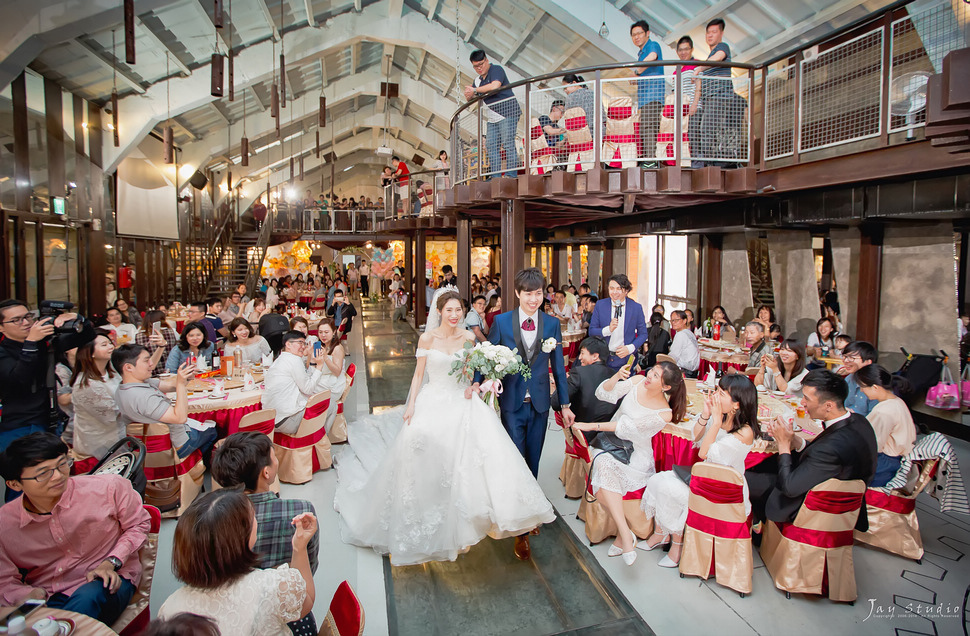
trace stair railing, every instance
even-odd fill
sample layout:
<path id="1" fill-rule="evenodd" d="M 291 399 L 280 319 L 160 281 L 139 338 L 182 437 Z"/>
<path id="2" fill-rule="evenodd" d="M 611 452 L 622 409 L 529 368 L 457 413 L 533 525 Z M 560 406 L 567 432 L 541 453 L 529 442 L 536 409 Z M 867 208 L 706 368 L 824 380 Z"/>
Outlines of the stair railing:
<path id="1" fill-rule="evenodd" d="M 271 209 L 267 209 L 267 217 L 260 228 L 256 244 L 251 250 L 247 256 L 248 262 L 248 266 L 245 280 L 248 290 L 254 291 L 259 289 L 260 277 L 262 266 L 269 244 L 271 238 L 275 212 Z"/>

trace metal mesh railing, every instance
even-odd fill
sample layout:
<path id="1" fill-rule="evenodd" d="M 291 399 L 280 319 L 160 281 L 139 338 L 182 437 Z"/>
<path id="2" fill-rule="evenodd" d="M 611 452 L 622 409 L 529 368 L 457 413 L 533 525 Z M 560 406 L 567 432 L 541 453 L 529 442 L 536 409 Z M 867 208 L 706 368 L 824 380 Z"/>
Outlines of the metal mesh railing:
<path id="1" fill-rule="evenodd" d="M 796 76 L 797 66 L 792 65 L 774 70 L 766 75 L 766 103 L 764 127 L 765 160 L 772 160 L 792 155 L 794 150 L 794 136 Z"/>
<path id="2" fill-rule="evenodd" d="M 565 105 L 567 96 L 561 86 L 552 88 L 535 89 L 530 92 L 529 132 L 530 138 L 530 156 L 528 164 L 531 174 L 544 174 L 555 168 L 566 166 L 566 138 Z"/>
<path id="3" fill-rule="evenodd" d="M 690 117 L 695 118 L 695 126 L 689 128 L 692 163 L 699 161 L 708 164 L 743 164 L 750 160 L 749 136 L 750 110 L 745 95 L 751 95 L 753 91 L 747 75 L 740 77 L 701 75 L 700 80 L 700 98 L 699 119 L 696 113 Z"/>
<path id="4" fill-rule="evenodd" d="M 882 65 L 884 37 L 881 28 L 856 37 L 823 52 L 814 58 L 800 61 L 801 85 L 799 151 L 803 152 L 878 136 L 881 132 L 881 95 L 883 78 Z"/>
<path id="5" fill-rule="evenodd" d="M 500 175 L 517 176 L 517 170 L 522 166 L 523 142 L 523 116 L 521 104 L 516 96 L 488 103 L 480 102 L 482 135 L 484 140 L 484 152 L 479 155 L 480 173 L 481 177 L 491 177 Z"/>
<path id="6" fill-rule="evenodd" d="M 461 113 L 452 129 L 452 148 L 453 166 L 456 183 L 464 183 L 480 176 L 480 156 L 478 140 L 478 112 L 481 102 L 474 104 Z"/>

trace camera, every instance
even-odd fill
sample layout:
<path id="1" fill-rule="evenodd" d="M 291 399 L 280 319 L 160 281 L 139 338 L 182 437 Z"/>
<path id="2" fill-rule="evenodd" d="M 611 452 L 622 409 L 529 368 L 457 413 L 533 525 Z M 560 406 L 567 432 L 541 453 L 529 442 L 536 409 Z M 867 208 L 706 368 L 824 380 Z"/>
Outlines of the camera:
<path id="1" fill-rule="evenodd" d="M 52 319 L 64 313 L 69 312 L 74 309 L 75 305 L 67 301 L 47 300 L 42 300 L 39 305 L 39 316 L 40 320 L 48 318 Z M 77 317 L 66 321 L 61 325 L 55 328 L 55 335 L 70 334 L 78 334 L 82 332 L 84 328 L 84 318 L 79 315 Z"/>

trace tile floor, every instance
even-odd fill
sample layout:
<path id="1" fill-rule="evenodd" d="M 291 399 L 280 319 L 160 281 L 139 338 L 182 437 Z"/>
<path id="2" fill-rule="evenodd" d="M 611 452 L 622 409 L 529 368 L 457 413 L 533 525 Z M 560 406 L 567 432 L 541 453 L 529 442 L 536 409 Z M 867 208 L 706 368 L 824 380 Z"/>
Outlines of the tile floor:
<path id="1" fill-rule="evenodd" d="M 321 522 L 321 564 L 314 578 L 317 591 L 315 613 L 320 621 L 339 582 L 348 580 L 360 596 L 366 612 L 365 634 L 511 634 L 534 635 L 555 633 L 680 635 L 687 634 L 966 634 L 970 616 L 965 613 L 970 587 L 970 517 L 942 514 L 936 501 L 923 494 L 917 506 L 926 553 L 921 564 L 859 546 L 853 550 L 860 598 L 854 606 L 798 595 L 789 600 L 775 588 L 755 552 L 754 592 L 743 599 L 728 589 L 655 566 L 660 554 L 641 552 L 632 568 L 605 556 L 610 541 L 589 548 L 582 525 L 574 516 L 579 502 L 565 499 L 558 477 L 564 440 L 559 429 L 549 429 L 538 481 L 562 517 L 531 541 L 537 558 L 530 567 L 508 558 L 512 547 L 487 539 L 455 563 L 393 569 L 376 553 L 340 542 L 332 501 L 337 475 L 332 471 L 317 473 L 309 484 L 283 487 L 282 495 L 313 501 Z M 390 324 L 381 308 L 365 306 L 360 326 L 349 337 L 350 359 L 370 375 L 367 381 L 359 374 L 347 404 L 351 435 L 353 413 L 405 400 L 417 335 L 405 322 Z M 169 568 L 174 521 L 163 521 L 152 603 L 154 611 L 178 585 Z M 546 588 L 523 593 L 516 587 L 531 580 L 521 574 L 532 566 L 542 574 Z M 970 470 L 970 444 L 954 441 L 965 471 Z M 631 607 L 643 621 L 625 609 Z"/>

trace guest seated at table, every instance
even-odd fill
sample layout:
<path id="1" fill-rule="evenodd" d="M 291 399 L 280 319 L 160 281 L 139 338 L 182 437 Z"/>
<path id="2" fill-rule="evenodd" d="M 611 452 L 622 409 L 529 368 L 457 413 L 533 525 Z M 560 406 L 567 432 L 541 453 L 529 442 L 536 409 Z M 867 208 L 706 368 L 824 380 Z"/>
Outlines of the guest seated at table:
<path id="1" fill-rule="evenodd" d="M 650 324 L 647 341 L 641 349 L 642 354 L 637 365 L 644 370 L 653 367 L 656 363 L 656 357 L 660 354 L 667 354 L 670 349 L 671 343 L 671 338 L 669 332 L 662 327 L 664 320 L 662 314 L 655 312 L 650 317 Z"/>
<path id="2" fill-rule="evenodd" d="M 293 555 L 292 542 L 295 530 L 291 522 L 294 517 L 304 513 L 315 515 L 315 509 L 310 502 L 298 499 L 283 499 L 269 489 L 276 479 L 279 464 L 271 439 L 265 434 L 251 431 L 232 434 L 213 452 L 212 467 L 213 478 L 224 488 L 242 487 L 254 510 L 256 522 L 256 540 L 253 550 L 260 558 L 259 567 L 265 569 L 276 568 L 290 561 Z M 288 625 L 294 634 L 317 634 L 317 627 L 313 616 L 310 612 L 303 618 Z M 310 571 L 315 573 L 318 565 L 319 531 L 312 535 L 307 547 Z"/>
<path id="3" fill-rule="evenodd" d="M 714 324 L 721 324 L 720 336 L 723 340 L 729 333 L 731 339 L 737 336 L 734 328 L 723 307 L 718 305 L 713 308 L 710 318 L 705 323 L 703 329 L 703 336 L 710 338 L 714 336 Z"/>
<path id="4" fill-rule="evenodd" d="M 766 332 L 764 326 L 759 321 L 752 321 L 745 324 L 744 333 L 745 345 L 749 350 L 749 355 L 748 368 L 755 368 L 761 366 L 761 360 L 764 355 L 771 353 L 771 347 L 765 337 Z M 730 374 L 738 373 L 738 371 L 732 367 L 725 371 Z"/>
<path id="5" fill-rule="evenodd" d="M 840 333 L 833 338 L 834 348 L 831 354 L 835 357 L 842 358 L 845 347 L 854 340 L 850 334 Z"/>
<path id="6" fill-rule="evenodd" d="M 845 401 L 845 407 L 865 417 L 869 414 L 876 404 L 876 400 L 870 399 L 861 389 L 855 378 L 855 374 L 864 367 L 878 362 L 878 353 L 874 346 L 864 341 L 853 341 L 843 348 L 842 365 L 835 372 L 844 377 L 848 386 L 848 395 Z"/>
<path id="7" fill-rule="evenodd" d="M 700 330 L 697 326 L 695 316 L 693 310 L 686 308 L 684 311 L 686 315 L 687 326 L 696 336 L 700 336 Z"/>
<path id="8" fill-rule="evenodd" d="M 716 391 L 706 397 L 702 413 L 696 422 L 693 430 L 695 443 L 699 445 L 698 457 L 705 462 L 731 467 L 743 477 L 745 470 L 745 459 L 760 431 L 758 420 L 758 400 L 756 388 L 746 376 L 722 376 Z M 668 554 L 659 561 L 658 566 L 670 568 L 677 567 L 682 552 L 683 534 L 688 512 L 689 487 L 674 470 L 656 473 L 648 481 L 641 505 L 646 515 L 655 521 L 654 533 L 648 540 L 639 542 L 636 547 L 649 551 L 670 541 L 672 545 Z M 750 514 L 750 506 L 746 482 L 743 489 L 745 512 Z"/>
<path id="9" fill-rule="evenodd" d="M 130 304 L 122 298 L 120 298 L 115 301 L 114 306 L 116 308 L 125 316 L 127 322 L 135 326 L 136 328 L 140 326 L 142 321 L 142 316 L 138 309 Z"/>
<path id="10" fill-rule="evenodd" d="M 592 292 L 591 288 L 588 284 L 584 283 L 580 285 L 579 290 L 580 295 L 590 295 L 593 299 L 594 303 L 599 299 L 596 293 Z"/>
<path id="11" fill-rule="evenodd" d="M 290 330 L 294 330 L 303 333 L 306 337 L 306 347 L 304 351 L 304 359 L 306 366 L 310 365 L 308 357 L 312 351 L 315 344 L 319 339 L 319 336 L 310 334 L 309 323 L 307 319 L 301 316 L 295 316 L 289 320 L 289 326 Z"/>
<path id="12" fill-rule="evenodd" d="M 114 334 L 114 339 L 117 344 L 127 344 L 135 342 L 137 334 L 137 328 L 132 324 L 127 322 L 127 318 L 117 307 L 112 307 L 107 310 L 106 315 L 107 324 L 103 327 Z"/>
<path id="13" fill-rule="evenodd" d="M 562 291 L 556 291 L 554 294 L 554 300 L 552 306 L 553 314 L 558 318 L 567 320 L 571 320 L 574 312 L 574 308 L 566 302 L 566 294 Z"/>
<path id="14" fill-rule="evenodd" d="M 310 356 L 310 362 L 317 368 L 307 369 L 304 359 L 306 344 L 306 335 L 300 331 L 292 330 L 282 334 L 282 349 L 278 357 L 264 374 L 265 391 L 262 402 L 263 408 L 276 410 L 275 428 L 283 433 L 291 435 L 297 431 L 301 423 L 308 398 L 318 392 L 316 388 L 321 376 L 321 366 L 324 362 L 325 352 Z"/>
<path id="15" fill-rule="evenodd" d="M 465 318 L 465 328 L 471 331 L 475 336 L 477 342 L 484 342 L 487 338 L 487 332 L 488 328 L 485 323 L 484 315 L 487 302 L 484 296 L 477 295 L 472 298 L 470 309 Z"/>
<path id="16" fill-rule="evenodd" d="M 207 325 L 207 334 L 212 342 L 216 342 L 220 337 L 224 338 L 228 336 L 228 330 L 225 326 L 225 323 L 219 316 L 223 309 L 223 304 L 222 300 L 216 297 L 211 297 L 206 300 L 206 313 L 201 322 Z"/>
<path id="17" fill-rule="evenodd" d="M 629 448 L 627 464 L 608 452 L 592 447 L 593 461 L 590 468 L 591 484 L 594 494 L 609 512 L 618 528 L 617 538 L 609 550 L 609 556 L 622 556 L 626 565 L 632 565 L 636 558 L 635 546 L 636 537 L 627 524 L 623 510 L 622 498 L 626 493 L 643 489 L 655 471 L 652 438 L 669 423 L 681 421 L 686 413 L 686 389 L 682 372 L 671 362 L 661 362 L 650 369 L 645 376 L 630 377 L 629 370 L 624 366 L 596 389 L 595 394 L 599 399 L 615 403 L 622 399 L 619 409 L 608 423 L 576 422 L 574 428 L 581 431 L 609 432 L 612 443 Z"/>
<path id="18" fill-rule="evenodd" d="M 687 377 L 696 379 L 700 361 L 700 356 L 697 341 L 684 310 L 673 310 L 670 320 L 675 333 L 669 353 Z"/>
<path id="19" fill-rule="evenodd" d="M 116 404 L 115 395 L 121 382 L 121 375 L 113 370 L 110 364 L 114 346 L 106 332 L 99 330 L 94 340 L 78 348 L 74 372 L 70 381 L 75 415 L 74 450 L 78 455 L 98 458 L 102 458 L 114 444 L 127 435 Z"/>
<path id="20" fill-rule="evenodd" d="M 877 401 L 875 405 L 866 417 L 873 428 L 876 437 L 878 454 L 876 472 L 870 487 L 883 487 L 892 479 L 899 469 L 902 457 L 913 451 L 917 430 L 908 405 L 896 394 L 908 388 L 908 381 L 900 376 L 894 376 L 878 364 L 870 364 L 859 369 L 854 375 L 855 380 L 867 398 Z"/>
<path id="21" fill-rule="evenodd" d="M 0 604 L 16 607 L 28 599 L 44 600 L 48 608 L 61 609 L 85 615 L 110 625 L 121 615 L 136 590 L 142 570 L 138 552 L 146 542 L 151 519 L 143 507 L 141 499 L 128 480 L 116 475 L 69 476 L 73 462 L 64 443 L 51 433 L 33 433 L 13 441 L 0 457 L 0 471 L 7 487 L 24 495 L 0 508 Z"/>
<path id="22" fill-rule="evenodd" d="M 165 619 L 184 611 L 216 619 L 222 634 L 236 636 L 287 635 L 291 633 L 287 624 L 309 615 L 316 596 L 307 547 L 317 532 L 317 521 L 313 514 L 304 512 L 293 517 L 290 522 L 295 529 L 291 542 L 292 553 L 289 563 L 268 569 L 258 569 L 262 557 L 253 550 L 257 543 L 259 530 L 253 506 L 244 494 L 234 489 L 223 489 L 198 497 L 181 516 L 175 528 L 172 562 L 173 573 L 185 586 L 175 591 L 159 608 L 158 616 Z"/>
<path id="23" fill-rule="evenodd" d="M 823 317 L 817 321 L 815 331 L 807 338 L 806 351 L 809 356 L 817 360 L 823 357 L 826 353 L 822 348 L 834 349 L 834 337 L 836 334 L 834 323 L 829 317 Z M 824 363 L 814 363 L 810 365 L 813 368 L 825 368 Z"/>
<path id="24" fill-rule="evenodd" d="M 331 392 L 331 401 L 334 406 L 346 387 L 346 375 L 344 369 L 344 360 L 346 356 L 346 352 L 336 331 L 332 320 L 324 319 L 319 324 L 318 331 L 322 345 L 322 363 L 317 366 L 321 374 L 316 386 L 316 392 L 327 390 Z"/>
<path id="25" fill-rule="evenodd" d="M 172 446 L 181 460 L 196 450 L 207 453 L 217 439 L 217 432 L 214 426 L 201 431 L 188 426 L 187 384 L 194 379 L 196 367 L 187 363 L 180 365 L 174 379 L 161 380 L 150 376 L 152 368 L 148 352 L 138 345 L 125 345 L 115 349 L 111 359 L 113 367 L 121 373 L 122 381 L 115 398 L 125 426 L 132 422 L 149 424 L 160 423 L 168 427 Z M 173 405 L 165 392 L 176 392 L 176 400 Z"/>
<path id="26" fill-rule="evenodd" d="M 588 331 L 592 315 L 596 300 L 595 297 L 590 294 L 584 294 L 579 297 L 579 308 L 581 311 L 581 316 L 580 329 L 584 331 Z"/>
<path id="27" fill-rule="evenodd" d="M 191 357 L 206 359 L 206 364 L 211 365 L 213 355 L 215 351 L 215 344 L 209 341 L 205 325 L 199 322 L 190 322 L 185 325 L 178 342 L 170 352 L 166 364 L 166 372 L 174 374 Z"/>
<path id="28" fill-rule="evenodd" d="M 157 359 L 154 354 L 158 353 L 157 363 L 152 374 L 157 375 L 165 371 L 167 360 L 173 348 L 177 345 L 179 337 L 177 333 L 169 327 L 165 319 L 165 314 L 159 310 L 149 310 L 146 314 L 141 328 L 136 335 L 135 343 L 144 347 L 153 353 L 153 359 Z M 159 328 L 155 329 L 156 323 Z"/>
<path id="29" fill-rule="evenodd" d="M 781 391 L 788 395 L 801 396 L 801 382 L 809 372 L 805 367 L 805 357 L 804 350 L 800 342 L 790 338 L 782 343 L 777 354 L 767 354 L 762 357 L 760 369 L 755 379 L 755 385 L 761 385 L 772 391 Z"/>
<path id="30" fill-rule="evenodd" d="M 238 317 L 229 322 L 229 334 L 223 355 L 232 356 L 237 349 L 241 349 L 243 362 L 260 363 L 264 355 L 272 354 L 272 350 L 265 338 L 256 334 L 255 328 L 244 318 Z"/>
<path id="31" fill-rule="evenodd" d="M 609 356 L 609 351 L 604 341 L 594 337 L 588 337 L 580 343 L 577 359 L 580 365 L 574 364 L 570 370 L 567 379 L 570 408 L 573 412 L 577 421 L 586 422 L 609 422 L 618 409 L 616 403 L 600 399 L 596 394 L 597 388 L 614 374 L 613 370 L 606 366 L 605 361 Z M 551 398 L 552 409 L 558 412 L 560 408 L 558 393 L 554 391 Z M 584 431 L 583 433 L 588 443 L 596 435 L 595 431 Z"/>
<path id="32" fill-rule="evenodd" d="M 167 619 L 156 618 L 150 622 L 143 636 L 222 636 L 218 625 L 214 619 L 186 612 L 182 612 L 174 615 Z"/>
<path id="33" fill-rule="evenodd" d="M 671 331 L 672 327 L 669 321 L 664 317 L 665 313 L 665 307 L 660 303 L 656 303 L 652 308 L 652 313 L 659 313 L 663 319 L 662 324 L 663 328 L 669 332 Z"/>
<path id="34" fill-rule="evenodd" d="M 752 505 L 755 518 L 781 522 L 793 521 L 808 491 L 828 479 L 850 480 L 861 479 L 868 485 L 872 480 L 877 466 L 877 445 L 873 429 L 864 416 L 846 410 L 844 404 L 848 389 L 845 381 L 833 372 L 819 369 L 810 372 L 804 377 L 802 403 L 810 418 L 822 420 L 824 430 L 810 442 L 794 435 L 792 427 L 781 415 L 768 423 L 767 432 L 777 441 L 778 453 L 775 462 L 761 462 L 777 469 L 775 475 L 769 470 L 747 471 L 746 476 L 750 488 Z M 863 505 L 855 528 L 864 532 L 868 527 L 865 505 Z"/>
<path id="35" fill-rule="evenodd" d="M 254 298 L 251 302 L 251 311 L 246 312 L 246 318 L 251 324 L 258 325 L 260 318 L 272 312 L 272 308 L 266 304 L 265 294 L 262 292 L 256 292 Z"/>
<path id="36" fill-rule="evenodd" d="M 777 323 L 773 323 L 768 330 L 768 341 L 774 342 L 781 343 L 784 339 L 782 332 L 781 326 Z"/>
<path id="37" fill-rule="evenodd" d="M 772 308 L 766 305 L 760 305 L 755 314 L 754 322 L 758 322 L 764 327 L 763 332 L 768 333 L 770 326 L 776 322 L 775 314 Z"/>
<path id="38" fill-rule="evenodd" d="M 496 294 L 488 299 L 485 315 L 485 319 L 486 327 L 490 330 L 493 322 L 496 316 L 502 313 L 501 298 L 500 294 Z"/>

